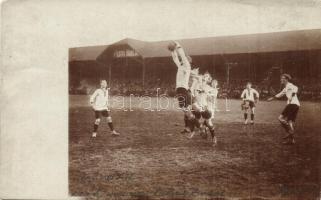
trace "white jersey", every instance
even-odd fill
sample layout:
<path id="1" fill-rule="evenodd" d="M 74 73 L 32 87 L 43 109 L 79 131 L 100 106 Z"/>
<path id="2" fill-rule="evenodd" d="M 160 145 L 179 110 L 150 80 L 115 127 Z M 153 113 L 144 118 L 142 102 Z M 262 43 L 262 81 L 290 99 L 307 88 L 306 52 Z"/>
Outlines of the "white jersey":
<path id="1" fill-rule="evenodd" d="M 199 86 L 196 91 L 197 91 L 196 94 L 196 103 L 203 108 L 207 107 L 209 104 L 209 95 L 213 88 L 207 84 L 203 82 L 199 84 Z"/>
<path id="2" fill-rule="evenodd" d="M 173 60 L 177 67 L 176 82 L 176 88 L 182 88 L 189 89 L 188 85 L 190 76 L 191 68 L 190 64 L 182 48 L 180 47 L 177 48 L 177 49 L 172 52 L 172 56 Z"/>
<path id="3" fill-rule="evenodd" d="M 256 90 L 252 88 L 248 89 L 246 89 L 248 88 L 244 89 L 241 95 L 241 97 L 244 101 L 245 100 L 254 102 L 255 101 L 255 97 L 258 98 L 259 98 L 259 94 Z"/>
<path id="4" fill-rule="evenodd" d="M 195 97 L 200 89 L 201 81 L 202 81 L 202 77 L 200 75 L 191 73 L 190 76 L 191 84 L 190 89 L 192 96 L 194 96 Z"/>
<path id="5" fill-rule="evenodd" d="M 211 114 L 213 114 L 212 117 L 214 117 L 214 113 L 216 109 L 217 100 L 218 92 L 218 88 L 214 88 L 212 86 L 208 93 L 207 101 L 208 107 L 213 113 Z"/>
<path id="6" fill-rule="evenodd" d="M 209 96 L 216 98 L 217 98 L 218 94 L 218 88 L 215 88 L 211 87 L 211 90 L 209 92 Z"/>
<path id="7" fill-rule="evenodd" d="M 98 90 L 97 88 L 93 94 L 92 94 L 90 98 L 90 102 L 93 106 L 94 110 L 99 111 L 104 110 L 108 110 L 108 90 L 100 88 Z"/>
<path id="8" fill-rule="evenodd" d="M 300 106 L 300 103 L 297 96 L 298 88 L 298 87 L 293 84 L 288 82 L 285 87 L 279 94 L 275 95 L 278 99 L 279 98 L 285 95 L 286 95 L 287 99 L 288 99 L 287 104 L 295 104 L 299 106 Z"/>

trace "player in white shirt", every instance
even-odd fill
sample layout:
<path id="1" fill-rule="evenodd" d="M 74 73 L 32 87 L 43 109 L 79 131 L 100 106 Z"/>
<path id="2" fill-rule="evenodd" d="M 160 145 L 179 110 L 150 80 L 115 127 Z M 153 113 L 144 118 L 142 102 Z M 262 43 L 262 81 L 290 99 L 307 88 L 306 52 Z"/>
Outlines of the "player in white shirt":
<path id="1" fill-rule="evenodd" d="M 218 85 L 218 81 L 214 79 L 213 81 L 212 79 L 211 86 L 211 90 L 209 91 L 208 98 L 209 104 L 208 102 L 209 106 L 210 111 L 211 109 L 212 115 L 212 119 L 214 119 L 215 113 L 216 110 L 217 112 L 217 104 L 218 88 L 219 90 Z"/>
<path id="2" fill-rule="evenodd" d="M 119 135 L 119 133 L 115 131 L 113 126 L 112 119 L 109 112 L 108 106 L 108 102 L 109 96 L 107 86 L 107 81 L 105 80 L 101 80 L 100 84 L 100 88 L 96 89 L 94 93 L 91 95 L 90 99 L 90 103 L 94 110 L 95 114 L 94 131 L 93 129 L 92 137 L 96 137 L 97 133 L 98 127 L 101 121 L 101 117 L 106 117 L 109 126 L 111 131 L 112 131 L 112 135 Z"/>
<path id="3" fill-rule="evenodd" d="M 209 100 L 209 96 L 213 89 L 209 84 L 211 83 L 212 79 L 209 73 L 205 73 L 204 75 L 199 75 L 198 79 L 195 79 L 196 81 L 193 88 L 195 97 L 195 100 L 192 105 L 192 112 L 195 118 L 194 122 L 194 126 L 201 129 L 201 135 L 207 136 L 206 131 L 207 128 L 210 131 L 212 139 L 213 146 L 215 146 L 217 142 L 217 139 L 215 135 L 214 126 L 211 119 L 212 119 L 212 111 L 210 107 L 211 102 Z M 191 130 L 192 131 L 190 136 L 188 137 L 191 138 L 195 135 L 195 131 Z M 200 121 L 203 117 L 204 121 L 202 124 Z"/>
<path id="4" fill-rule="evenodd" d="M 288 140 L 283 143 L 286 144 L 295 144 L 294 133 L 294 123 L 296 119 L 298 111 L 299 111 L 300 104 L 299 100 L 297 96 L 298 91 L 298 87 L 291 83 L 291 76 L 288 74 L 283 74 L 281 77 L 281 84 L 285 86 L 283 90 L 279 93 L 273 97 L 269 98 L 268 101 L 270 101 L 274 99 L 275 98 L 279 98 L 285 95 L 287 98 L 287 105 L 281 114 L 278 118 L 282 126 L 288 133 L 288 135 L 282 139 L 284 139 Z"/>
<path id="5" fill-rule="evenodd" d="M 192 99 L 191 93 L 189 89 L 189 82 L 191 71 L 191 58 L 185 54 L 184 50 L 183 49 L 179 43 L 177 42 L 171 41 L 168 46 L 168 50 L 171 52 L 172 58 L 177 67 L 176 82 L 176 96 L 178 101 L 179 107 L 183 110 L 184 114 L 184 118 L 185 128 L 183 132 L 183 133 L 188 132 L 189 132 L 189 121 L 192 117 L 189 107 L 191 105 Z"/>
<path id="6" fill-rule="evenodd" d="M 259 92 L 258 94 L 257 90 L 253 89 L 252 86 L 251 82 L 248 82 L 245 89 L 243 91 L 241 95 L 242 101 L 243 99 L 242 105 L 242 109 L 244 112 L 244 124 L 247 124 L 248 122 L 248 110 L 250 110 L 251 117 L 251 121 L 249 122 L 253 125 L 254 124 L 255 106 L 259 98 Z"/>

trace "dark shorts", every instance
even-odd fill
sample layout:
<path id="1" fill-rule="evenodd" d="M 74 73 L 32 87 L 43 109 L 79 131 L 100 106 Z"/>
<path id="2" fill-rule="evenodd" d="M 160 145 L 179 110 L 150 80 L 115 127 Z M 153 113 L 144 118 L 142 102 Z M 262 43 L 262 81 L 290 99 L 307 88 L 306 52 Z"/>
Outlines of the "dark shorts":
<path id="1" fill-rule="evenodd" d="M 251 108 L 255 108 L 255 102 L 251 101 L 247 101 L 249 100 L 245 101 L 242 103 L 242 109 L 244 110 L 249 108 L 253 109 Z"/>
<path id="2" fill-rule="evenodd" d="M 195 117 L 196 119 L 200 119 L 202 116 L 201 111 L 197 111 L 193 110 L 192 113 Z"/>
<path id="3" fill-rule="evenodd" d="M 202 111 L 201 114 L 204 119 L 210 119 L 212 116 L 212 112 L 208 110 L 204 110 L 206 111 Z"/>
<path id="4" fill-rule="evenodd" d="M 108 110 L 103 110 L 99 111 L 95 110 L 94 113 L 95 111 L 95 118 L 97 119 L 103 116 L 104 117 L 109 117 L 109 113 Z"/>
<path id="5" fill-rule="evenodd" d="M 194 111 L 196 110 L 192 111 L 192 112 L 194 115 L 196 119 L 200 119 L 201 117 L 205 119 L 210 119 L 212 116 L 212 112 L 208 110 L 200 111 Z"/>
<path id="6" fill-rule="evenodd" d="M 297 116 L 297 114 L 299 110 L 299 106 L 295 104 L 288 104 L 283 111 L 282 114 L 286 119 L 287 117 L 287 120 L 295 121 Z"/>
<path id="7" fill-rule="evenodd" d="M 251 108 L 255 108 L 255 103 L 253 101 L 249 101 L 249 107 Z"/>
<path id="8" fill-rule="evenodd" d="M 191 105 L 192 100 L 192 96 L 190 91 L 184 88 L 180 88 L 182 87 L 176 89 L 176 97 L 178 101 L 180 109 L 181 108 L 185 108 L 189 106 L 190 105 Z"/>

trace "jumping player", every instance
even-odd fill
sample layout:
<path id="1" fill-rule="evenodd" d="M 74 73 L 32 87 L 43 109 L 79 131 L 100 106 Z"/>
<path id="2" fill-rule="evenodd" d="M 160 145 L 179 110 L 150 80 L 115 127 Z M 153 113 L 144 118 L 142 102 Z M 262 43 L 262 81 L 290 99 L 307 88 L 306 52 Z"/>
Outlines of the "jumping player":
<path id="1" fill-rule="evenodd" d="M 98 127 L 101 121 L 101 117 L 106 117 L 109 127 L 112 132 L 112 135 L 118 136 L 120 134 L 114 130 L 112 119 L 109 112 L 108 107 L 108 98 L 107 81 L 105 80 L 101 80 L 100 84 L 100 88 L 96 89 L 94 93 L 91 95 L 90 99 L 90 103 L 92 106 L 94 110 L 95 114 L 94 131 L 93 129 L 92 137 L 96 137 L 97 133 Z"/>
<path id="2" fill-rule="evenodd" d="M 189 81 L 191 70 L 190 57 L 185 55 L 185 53 L 183 49 L 178 42 L 171 41 L 168 46 L 168 50 L 171 52 L 172 58 L 177 67 L 176 82 L 176 96 L 178 100 L 179 106 L 183 111 L 184 113 L 184 120 L 185 128 L 183 132 L 183 133 L 188 132 L 189 132 L 189 118 L 191 118 L 191 113 L 189 108 L 188 108 L 191 104 L 192 98 L 191 94 L 189 90 Z"/>
<path id="3" fill-rule="evenodd" d="M 243 91 L 241 95 L 242 101 L 243 99 L 242 105 L 242 109 L 244 112 L 244 124 L 247 124 L 248 122 L 248 110 L 250 110 L 251 115 L 251 119 L 250 123 L 253 125 L 254 124 L 255 106 L 259 98 L 259 94 L 256 90 L 252 88 L 252 84 L 249 82 L 248 82 L 245 89 Z"/>
<path id="4" fill-rule="evenodd" d="M 287 98 L 287 105 L 281 114 L 278 119 L 282 126 L 286 131 L 288 135 L 282 139 L 288 140 L 283 143 L 286 144 L 295 144 L 294 131 L 294 123 L 296 119 L 298 111 L 299 111 L 300 104 L 299 100 L 297 96 L 298 91 L 298 87 L 293 84 L 290 82 L 292 78 L 289 74 L 285 74 L 281 75 L 281 84 L 285 86 L 283 90 L 278 94 L 273 97 L 269 98 L 268 101 L 272 101 L 275 98 L 279 98 L 285 95 Z"/>

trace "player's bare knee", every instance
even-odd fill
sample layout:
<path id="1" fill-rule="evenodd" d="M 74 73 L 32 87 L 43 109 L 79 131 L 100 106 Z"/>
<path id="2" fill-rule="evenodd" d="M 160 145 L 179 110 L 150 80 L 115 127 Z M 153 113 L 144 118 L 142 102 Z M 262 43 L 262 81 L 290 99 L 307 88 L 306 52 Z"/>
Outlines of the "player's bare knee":
<path id="1" fill-rule="evenodd" d="M 110 123 L 112 123 L 112 119 L 109 115 L 107 118 L 107 122 Z"/>
<path id="2" fill-rule="evenodd" d="M 196 119 L 197 120 L 194 115 L 193 116 L 192 114 L 188 116 L 188 120 L 192 120 Z"/>
<path id="3" fill-rule="evenodd" d="M 210 129 L 213 125 L 213 124 L 211 120 L 210 119 L 206 119 L 205 121 L 206 127 L 207 125 Z"/>
<path id="4" fill-rule="evenodd" d="M 95 124 L 98 125 L 99 125 L 101 120 L 99 119 L 101 118 L 99 118 L 95 120 Z"/>
<path id="5" fill-rule="evenodd" d="M 281 124 L 287 124 L 287 121 L 281 114 L 278 119 Z"/>
<path id="6" fill-rule="evenodd" d="M 189 120 L 191 120 L 195 118 L 195 117 L 191 111 L 187 111 L 186 113 L 185 111 L 185 117 Z"/>

